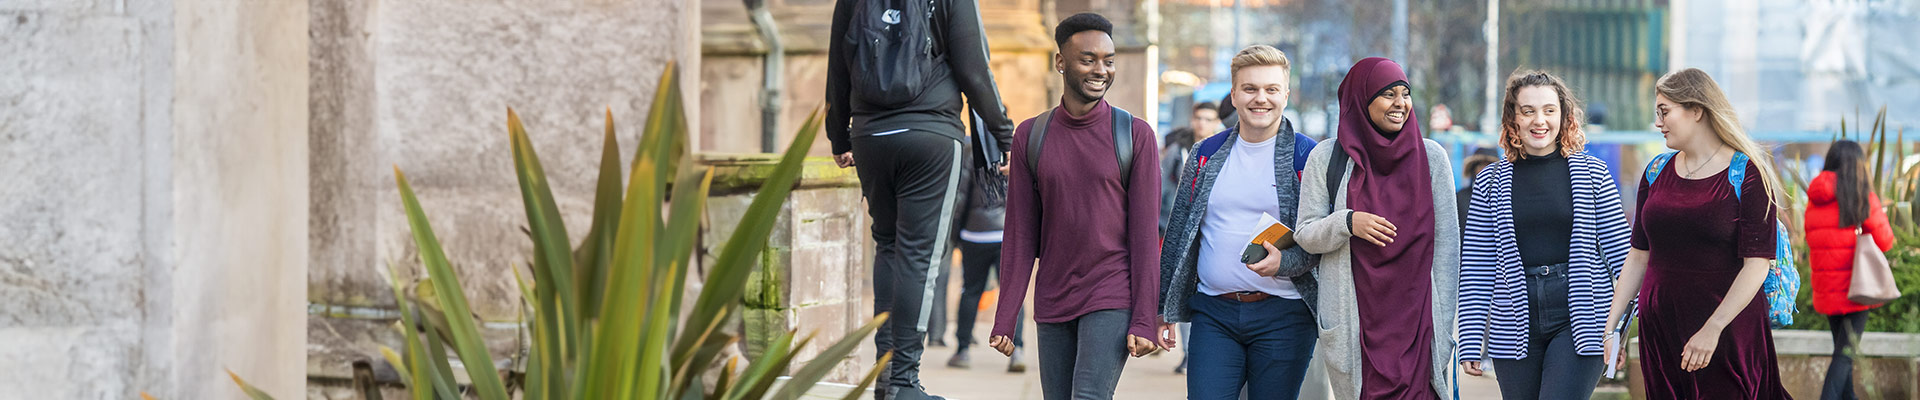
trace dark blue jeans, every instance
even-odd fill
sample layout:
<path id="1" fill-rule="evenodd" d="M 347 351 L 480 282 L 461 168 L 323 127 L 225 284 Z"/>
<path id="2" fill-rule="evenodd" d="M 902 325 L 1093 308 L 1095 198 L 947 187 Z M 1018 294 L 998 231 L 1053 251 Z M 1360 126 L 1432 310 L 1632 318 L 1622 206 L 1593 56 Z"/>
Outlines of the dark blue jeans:
<path id="1" fill-rule="evenodd" d="M 1275 298 L 1249 303 L 1196 294 L 1188 301 L 1193 311 L 1191 337 L 1183 343 L 1189 348 L 1188 382 L 1189 400 L 1238 400 L 1244 388 L 1248 399 L 1297 399 L 1317 340 L 1317 323 L 1303 300 Z"/>

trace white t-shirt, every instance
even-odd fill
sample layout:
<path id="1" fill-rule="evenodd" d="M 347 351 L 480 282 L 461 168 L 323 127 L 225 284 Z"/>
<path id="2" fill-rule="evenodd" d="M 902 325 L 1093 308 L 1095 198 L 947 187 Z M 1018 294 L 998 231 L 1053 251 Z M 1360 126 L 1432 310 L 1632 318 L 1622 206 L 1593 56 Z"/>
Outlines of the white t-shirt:
<path id="1" fill-rule="evenodd" d="M 1301 295 L 1290 280 L 1282 277 L 1261 277 L 1240 261 L 1240 256 L 1255 231 L 1263 213 L 1276 216 L 1280 215 L 1274 170 L 1274 154 L 1277 136 L 1258 143 L 1250 143 L 1241 138 L 1235 140 L 1231 151 L 1212 187 L 1201 229 L 1201 247 L 1196 267 L 1199 278 L 1198 291 L 1210 296 L 1246 291 L 1257 291 L 1289 299 L 1302 299 Z"/>

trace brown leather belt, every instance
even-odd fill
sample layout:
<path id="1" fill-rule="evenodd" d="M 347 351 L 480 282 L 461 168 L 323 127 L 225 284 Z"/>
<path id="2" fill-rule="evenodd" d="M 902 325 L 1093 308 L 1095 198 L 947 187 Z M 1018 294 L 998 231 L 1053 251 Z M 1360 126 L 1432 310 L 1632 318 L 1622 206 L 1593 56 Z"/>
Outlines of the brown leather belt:
<path id="1" fill-rule="evenodd" d="M 1218 295 L 1216 297 L 1224 299 L 1247 303 L 1257 302 L 1269 299 L 1275 296 L 1263 292 L 1251 291 L 1249 292 L 1235 292 Z"/>

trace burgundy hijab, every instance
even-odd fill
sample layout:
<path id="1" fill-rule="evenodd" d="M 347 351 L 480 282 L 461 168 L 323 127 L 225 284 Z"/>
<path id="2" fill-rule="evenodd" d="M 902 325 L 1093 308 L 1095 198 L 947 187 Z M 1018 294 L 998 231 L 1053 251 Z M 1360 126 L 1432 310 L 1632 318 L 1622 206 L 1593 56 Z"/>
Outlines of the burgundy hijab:
<path id="1" fill-rule="evenodd" d="M 1362 373 L 1361 399 L 1415 399 L 1428 400 L 1437 398 L 1432 387 L 1432 346 L 1433 334 L 1431 269 L 1435 252 L 1433 195 L 1425 148 L 1414 106 L 1408 109 L 1407 121 L 1399 133 L 1385 132 L 1374 125 L 1368 115 L 1369 106 L 1379 94 L 1390 87 L 1409 85 L 1400 64 L 1384 58 L 1374 57 L 1361 60 L 1352 67 L 1338 89 L 1340 115 L 1337 142 L 1354 162 L 1347 193 L 1347 208 L 1381 216 L 1398 228 L 1394 241 L 1383 247 L 1360 238 L 1351 239 L 1352 263 L 1361 331 Z"/>

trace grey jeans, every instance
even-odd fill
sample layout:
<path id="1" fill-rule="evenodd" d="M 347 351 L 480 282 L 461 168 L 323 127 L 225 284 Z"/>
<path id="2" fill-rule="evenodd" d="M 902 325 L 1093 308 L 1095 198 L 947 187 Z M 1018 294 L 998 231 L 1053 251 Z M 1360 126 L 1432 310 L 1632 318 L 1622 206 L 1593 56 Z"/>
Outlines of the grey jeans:
<path id="1" fill-rule="evenodd" d="M 1576 353 L 1569 305 L 1567 263 L 1544 267 L 1551 271 L 1543 275 L 1535 273 L 1540 267 L 1528 267 L 1525 275 L 1528 287 L 1530 334 L 1526 358 L 1515 360 L 1492 358 L 1492 364 L 1500 371 L 1496 376 L 1504 399 L 1589 399 L 1605 366 L 1601 356 L 1583 356 Z"/>
<path id="2" fill-rule="evenodd" d="M 1126 343 L 1131 312 L 1125 309 L 1094 311 L 1066 323 L 1037 323 L 1039 365 L 1043 399 L 1048 400 L 1112 400 L 1123 367 L 1129 354 Z"/>

